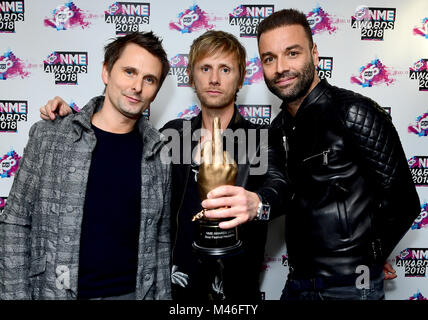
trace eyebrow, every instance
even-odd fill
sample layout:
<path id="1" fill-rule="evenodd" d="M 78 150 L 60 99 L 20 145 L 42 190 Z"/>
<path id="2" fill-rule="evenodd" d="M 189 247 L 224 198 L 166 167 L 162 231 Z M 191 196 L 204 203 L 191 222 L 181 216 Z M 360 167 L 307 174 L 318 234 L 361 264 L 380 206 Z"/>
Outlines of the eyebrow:
<path id="1" fill-rule="evenodd" d="M 301 45 L 297 44 L 293 45 L 292 45 L 284 49 L 286 50 L 282 51 L 285 52 L 295 49 L 303 49 L 303 47 Z M 266 56 L 275 56 L 275 54 L 273 52 L 269 51 L 267 52 L 265 52 L 261 54 L 261 57 L 264 58 Z"/>
<path id="2" fill-rule="evenodd" d="M 131 71 L 135 73 L 137 73 L 138 70 L 136 68 L 129 66 L 125 66 L 121 68 L 124 70 L 128 70 Z M 160 82 L 159 81 L 158 77 L 153 74 L 149 73 L 150 74 L 145 74 L 144 77 L 149 77 L 153 78 L 156 82 Z"/>
<path id="3" fill-rule="evenodd" d="M 232 66 L 229 65 L 225 63 L 221 63 L 219 66 L 220 68 L 225 67 L 230 68 L 228 69 L 232 69 Z M 212 64 L 206 63 L 200 66 L 201 68 L 204 67 L 213 67 Z"/>

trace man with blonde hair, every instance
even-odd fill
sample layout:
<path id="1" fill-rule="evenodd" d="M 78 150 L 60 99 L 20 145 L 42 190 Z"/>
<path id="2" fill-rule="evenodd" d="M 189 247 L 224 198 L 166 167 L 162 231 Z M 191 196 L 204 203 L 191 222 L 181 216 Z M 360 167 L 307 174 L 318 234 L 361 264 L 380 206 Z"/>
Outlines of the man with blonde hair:
<path id="1" fill-rule="evenodd" d="M 260 140 L 254 141 L 255 153 L 266 152 L 269 156 L 268 166 L 265 174 L 251 174 L 251 161 L 254 157 L 248 149 L 244 161 L 239 162 L 238 141 L 234 143 L 235 148 L 231 155 L 238 164 L 238 172 L 235 186 L 221 186 L 208 193 L 208 199 L 200 203 L 196 180 L 200 161 L 196 156 L 188 165 L 182 161 L 172 166 L 173 186 L 171 212 L 177 216 L 172 228 L 177 230 L 173 254 L 173 272 L 172 277 L 174 297 L 180 299 L 244 299 L 255 300 L 260 299 L 259 284 L 259 275 L 263 261 L 267 227 L 266 223 L 259 221 L 252 221 L 260 212 L 261 204 L 275 210 L 279 209 L 279 195 L 285 184 L 272 150 Z M 244 119 L 235 104 L 237 93 L 242 87 L 246 73 L 246 51 L 236 37 L 223 31 L 207 31 L 192 43 L 189 54 L 188 71 L 190 82 L 200 101 L 201 111 L 199 115 L 189 120 L 178 119 L 168 122 L 162 130 L 174 128 L 179 131 L 182 141 L 192 140 L 192 136 L 197 129 L 207 129 L 208 137 L 202 135 L 200 141 L 192 141 L 194 147 L 208 139 L 213 130 L 212 125 L 214 117 L 219 117 L 222 131 L 229 129 L 233 132 L 243 130 L 247 139 L 242 143 L 251 144 L 249 132 L 252 130 L 260 134 L 260 127 Z M 224 218 L 234 218 L 220 223 L 220 227 L 229 228 L 244 223 L 240 228 L 240 236 L 244 245 L 244 250 L 233 256 L 228 256 L 218 259 L 199 256 L 192 252 L 192 245 L 197 233 L 191 221 L 192 215 L 204 208 L 209 209 L 205 214 L 208 218 L 215 218 L 220 215 Z M 186 130 L 186 123 L 190 125 L 190 130 Z"/>

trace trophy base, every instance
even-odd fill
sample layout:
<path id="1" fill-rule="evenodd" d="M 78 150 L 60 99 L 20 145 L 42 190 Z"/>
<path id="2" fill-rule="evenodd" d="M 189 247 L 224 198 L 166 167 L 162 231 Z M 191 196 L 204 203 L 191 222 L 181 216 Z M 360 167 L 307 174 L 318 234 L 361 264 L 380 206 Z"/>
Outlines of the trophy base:
<path id="1" fill-rule="evenodd" d="M 215 256 L 215 257 L 237 253 L 242 248 L 242 241 L 238 237 L 238 229 L 237 227 L 229 229 L 221 229 L 218 224 L 223 220 L 214 220 L 202 219 L 198 221 L 196 238 L 192 245 L 194 252 L 200 255 L 207 256 Z"/>
<path id="2" fill-rule="evenodd" d="M 241 250 L 242 246 L 242 242 L 243 241 L 239 240 L 235 244 L 227 247 L 214 248 L 210 247 L 204 247 L 199 245 L 195 242 L 193 242 L 192 246 L 195 253 L 204 255 L 205 256 L 223 256 L 232 254 L 236 253 Z"/>

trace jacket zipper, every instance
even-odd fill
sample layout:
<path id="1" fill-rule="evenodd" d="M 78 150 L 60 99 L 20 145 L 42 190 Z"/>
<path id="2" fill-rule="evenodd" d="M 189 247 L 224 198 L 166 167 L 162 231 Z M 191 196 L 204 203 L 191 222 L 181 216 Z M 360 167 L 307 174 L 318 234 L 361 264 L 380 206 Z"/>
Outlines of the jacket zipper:
<path id="1" fill-rule="evenodd" d="M 288 141 L 286 135 L 283 135 L 283 145 L 285 152 L 285 161 L 287 165 L 288 157 L 289 148 Z"/>
<path id="2" fill-rule="evenodd" d="M 322 152 L 318 154 L 310 156 L 310 157 L 304 159 L 303 162 L 305 162 L 314 158 L 321 156 L 323 156 L 323 165 L 328 165 L 328 155 L 331 151 L 331 149 L 327 149 Z"/>

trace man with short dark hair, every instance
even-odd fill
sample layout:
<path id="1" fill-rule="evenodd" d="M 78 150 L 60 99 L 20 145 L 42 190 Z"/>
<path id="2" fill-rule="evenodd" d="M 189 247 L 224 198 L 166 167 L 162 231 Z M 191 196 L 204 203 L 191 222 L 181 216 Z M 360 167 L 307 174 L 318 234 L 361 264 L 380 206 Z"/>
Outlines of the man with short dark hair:
<path id="1" fill-rule="evenodd" d="M 117 39 L 106 46 L 102 77 L 105 86 L 105 96 L 94 97 L 78 114 L 52 121 L 41 121 L 32 126 L 28 143 L 5 208 L 0 217 L 0 299 L 107 299 L 111 300 L 154 299 L 171 299 L 170 272 L 170 167 L 160 161 L 160 151 L 163 145 L 159 132 L 141 116 L 154 99 L 168 72 L 169 64 L 160 40 L 151 33 L 134 33 Z M 123 164 L 117 167 L 119 157 Z"/>
<path id="2" fill-rule="evenodd" d="M 382 267 L 394 248 L 407 231 L 420 212 L 419 200 L 398 135 L 388 114 L 374 101 L 357 93 L 329 85 L 326 80 L 320 80 L 315 68 L 318 64 L 317 46 L 313 43 L 311 30 L 304 14 L 296 10 L 290 9 L 276 12 L 261 22 L 258 28 L 258 46 L 266 83 L 270 91 L 283 100 L 281 111 L 271 125 L 270 137 L 282 137 L 286 171 L 293 191 L 284 210 L 286 218 L 285 226 L 290 272 L 281 299 L 285 300 L 326 299 L 384 299 L 383 279 L 393 267 L 386 263 L 385 275 Z"/>

